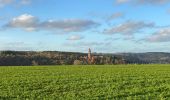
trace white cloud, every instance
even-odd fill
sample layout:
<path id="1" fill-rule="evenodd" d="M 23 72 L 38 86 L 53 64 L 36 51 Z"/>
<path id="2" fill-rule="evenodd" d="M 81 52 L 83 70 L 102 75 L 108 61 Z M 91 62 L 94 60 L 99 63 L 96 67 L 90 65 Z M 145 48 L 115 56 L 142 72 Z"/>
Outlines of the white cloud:
<path id="1" fill-rule="evenodd" d="M 115 44 L 115 46 L 114 44 L 115 48 L 112 46 L 112 42 L 108 41 L 81 41 L 79 42 L 73 42 L 75 43 L 71 42 L 72 43 L 69 42 L 68 44 L 68 42 L 61 45 L 63 46 L 69 49 L 67 50 L 70 50 L 72 48 L 76 49 L 74 51 L 80 50 L 80 52 L 87 52 L 88 47 L 89 48 L 94 49 L 91 51 L 102 52 L 113 52 L 113 50 L 109 50 L 114 48 L 114 51 L 117 46 L 118 47 L 117 45 L 119 44 Z"/>
<path id="2" fill-rule="evenodd" d="M 32 0 L 0 0 L 0 7 L 2 7 L 13 4 L 14 5 L 26 5 L 31 4 Z"/>
<path id="3" fill-rule="evenodd" d="M 57 30 L 65 32 L 78 32 L 86 30 L 99 25 L 97 24 L 99 23 L 94 22 L 90 20 L 76 19 L 66 19 L 64 20 L 51 20 L 45 21 L 41 23 L 40 22 L 40 27 L 44 28 L 42 29 L 51 30 Z"/>
<path id="4" fill-rule="evenodd" d="M 106 41 L 108 42 L 103 42 L 89 41 L 85 41 L 81 42 L 71 43 L 66 43 L 63 45 L 73 47 L 85 48 L 94 47 L 96 48 L 99 47 L 100 44 L 100 48 L 102 45 L 102 47 L 105 46 L 108 46 L 112 43 L 109 41 L 110 42 Z"/>
<path id="5" fill-rule="evenodd" d="M 153 34 L 153 35 L 146 39 L 147 41 L 152 42 L 169 42 L 170 40 L 170 28 L 163 28 L 165 29 L 161 29 Z"/>
<path id="6" fill-rule="evenodd" d="M 68 32 L 78 32 L 87 30 L 94 27 L 98 26 L 99 24 L 95 22 L 90 20 L 78 19 L 73 19 L 57 20 L 47 20 L 42 22 L 41 23 L 37 17 L 27 14 L 23 14 L 23 15 L 18 16 L 14 18 L 10 21 L 9 21 L 5 27 L 8 28 L 17 28 L 22 29 L 28 31 L 42 30 L 45 31 L 51 31 Z"/>
<path id="7" fill-rule="evenodd" d="M 146 23 L 142 21 L 127 21 L 119 25 L 113 26 L 113 28 L 107 29 L 105 29 L 103 33 L 108 34 L 120 34 L 127 35 L 131 35 L 140 31 L 145 28 L 151 28 L 155 26 L 154 23 Z"/>
<path id="8" fill-rule="evenodd" d="M 17 42 L 6 42 L 0 45 L 0 50 L 8 50 L 21 51 L 26 51 L 27 50 L 32 51 L 33 49 L 31 45 L 27 43 L 19 41 L 15 41 Z"/>
<path id="9" fill-rule="evenodd" d="M 126 3 L 130 1 L 131 0 L 116 0 L 116 3 L 122 4 L 120 3 Z"/>
<path id="10" fill-rule="evenodd" d="M 157 5 L 166 4 L 170 2 L 170 0 L 116 0 L 116 3 L 123 4 L 121 3 L 126 3 L 137 4 L 142 5 L 146 4 L 155 5 L 156 4 Z"/>
<path id="11" fill-rule="evenodd" d="M 166 11 L 168 12 L 169 15 L 170 13 L 170 9 Z"/>
<path id="12" fill-rule="evenodd" d="M 22 5 L 26 5 L 31 4 L 31 0 L 21 0 L 20 3 Z"/>
<path id="13" fill-rule="evenodd" d="M 84 38 L 83 36 L 77 35 L 73 35 L 71 36 L 66 40 L 72 40 L 72 41 L 76 40 L 80 40 Z"/>
<path id="14" fill-rule="evenodd" d="M 125 14 L 121 12 L 118 12 L 114 13 L 106 19 L 109 21 L 112 20 L 123 17 L 124 15 Z"/>
<path id="15" fill-rule="evenodd" d="M 170 0 L 137 0 L 136 2 L 139 4 L 165 4 L 170 2 Z"/>
<path id="16" fill-rule="evenodd" d="M 14 0 L 0 0 L 0 7 L 3 7 L 14 2 Z"/>
<path id="17" fill-rule="evenodd" d="M 27 14 L 22 14 L 24 15 L 18 16 L 14 18 L 6 25 L 7 27 L 16 28 L 21 28 L 27 31 L 34 31 L 35 30 L 37 25 L 39 21 L 38 18 L 35 17 L 31 15 Z"/>

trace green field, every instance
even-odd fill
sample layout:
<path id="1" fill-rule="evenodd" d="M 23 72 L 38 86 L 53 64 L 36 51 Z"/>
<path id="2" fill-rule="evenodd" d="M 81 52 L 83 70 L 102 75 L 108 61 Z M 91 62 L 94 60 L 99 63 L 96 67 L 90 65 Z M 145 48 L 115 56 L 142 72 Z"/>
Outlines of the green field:
<path id="1" fill-rule="evenodd" d="M 62 99 L 67 100 L 74 99 L 72 100 L 79 99 L 83 100 L 92 99 L 131 99 L 152 99 L 156 100 L 165 99 L 170 99 L 170 65 L 103 65 L 99 66 L 94 66 L 35 66 L 13 67 L 0 67 L 0 99 L 8 99 L 6 100 L 15 99 L 22 99 L 20 100 L 29 99 L 40 100 L 45 99 L 43 100 L 54 99 Z"/>

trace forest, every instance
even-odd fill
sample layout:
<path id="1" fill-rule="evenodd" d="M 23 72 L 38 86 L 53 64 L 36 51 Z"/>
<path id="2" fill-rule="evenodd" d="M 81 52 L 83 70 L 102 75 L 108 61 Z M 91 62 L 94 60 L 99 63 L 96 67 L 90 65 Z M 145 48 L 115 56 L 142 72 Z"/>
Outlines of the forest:
<path id="1" fill-rule="evenodd" d="M 36 51 L 1 51 L 0 54 L 0 65 L 3 66 L 19 66 L 44 65 L 88 65 L 89 63 L 88 63 L 86 59 L 84 59 L 82 58 L 87 56 L 87 53 L 71 52 L 50 51 L 34 52 Z M 158 53 L 116 53 L 112 54 L 96 53 L 92 53 L 92 55 L 96 57 L 94 63 L 90 63 L 91 64 L 98 65 L 103 65 L 108 64 L 106 65 L 119 64 L 169 64 L 170 62 L 170 54 L 168 53 L 160 53 L 156 52 Z"/>
<path id="2" fill-rule="evenodd" d="M 84 53 L 67 52 L 49 51 L 38 52 L 30 51 L 1 51 L 0 54 L 0 65 L 3 66 L 20 66 L 37 65 L 86 65 L 89 63 L 84 59 L 81 58 L 84 57 L 88 54 Z M 111 55 L 107 55 L 101 54 L 98 58 L 99 54 L 93 54 L 98 57 L 96 58 L 94 63 L 92 63 L 97 65 L 108 64 L 117 64 L 124 63 L 122 58 L 117 56 L 118 57 Z"/>

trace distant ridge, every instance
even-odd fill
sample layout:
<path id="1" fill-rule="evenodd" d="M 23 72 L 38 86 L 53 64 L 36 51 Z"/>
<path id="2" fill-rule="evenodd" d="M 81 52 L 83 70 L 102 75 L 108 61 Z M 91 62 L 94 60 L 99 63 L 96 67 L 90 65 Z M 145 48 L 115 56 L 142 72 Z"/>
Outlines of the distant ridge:
<path id="1" fill-rule="evenodd" d="M 62 65 L 73 65 L 75 60 L 79 60 L 83 62 L 82 60 L 82 56 L 83 57 L 87 56 L 88 53 L 73 52 L 51 51 L 0 51 L 0 64 L 1 66 L 6 65 L 4 66 L 22 65 Z M 98 60 L 98 58 L 95 60 L 99 61 L 95 64 L 170 64 L 170 53 L 164 52 L 148 52 L 144 53 L 92 53 L 92 55 L 100 57 Z M 85 63 L 81 63 L 83 64 Z"/>

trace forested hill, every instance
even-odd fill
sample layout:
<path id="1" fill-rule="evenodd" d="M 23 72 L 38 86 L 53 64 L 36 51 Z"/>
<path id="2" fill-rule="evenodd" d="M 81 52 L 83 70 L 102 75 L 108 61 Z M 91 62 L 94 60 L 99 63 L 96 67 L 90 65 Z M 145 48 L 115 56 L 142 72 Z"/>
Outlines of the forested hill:
<path id="1" fill-rule="evenodd" d="M 126 59 L 126 62 L 129 63 L 136 63 L 140 64 L 145 63 L 162 64 L 167 64 L 165 63 L 170 64 L 170 53 L 158 52 L 149 52 L 147 53 L 127 53 L 117 54 L 120 55 L 125 59 Z"/>
<path id="2" fill-rule="evenodd" d="M 16 66 L 20 65 L 24 66 L 22 65 L 65 65 L 82 64 L 89 64 L 85 61 L 87 60 L 82 59 L 83 57 L 87 57 L 87 53 L 66 52 L 52 51 L 34 52 L 35 51 L 1 51 L 0 54 L 0 65 L 3 66 L 12 66 L 16 65 Z M 158 64 L 164 64 L 169 63 L 170 65 L 170 53 L 156 52 L 150 52 L 148 53 L 125 53 L 107 54 L 97 53 L 93 53 L 93 55 L 97 57 L 95 63 L 96 64 L 147 64 L 151 63 Z"/>

